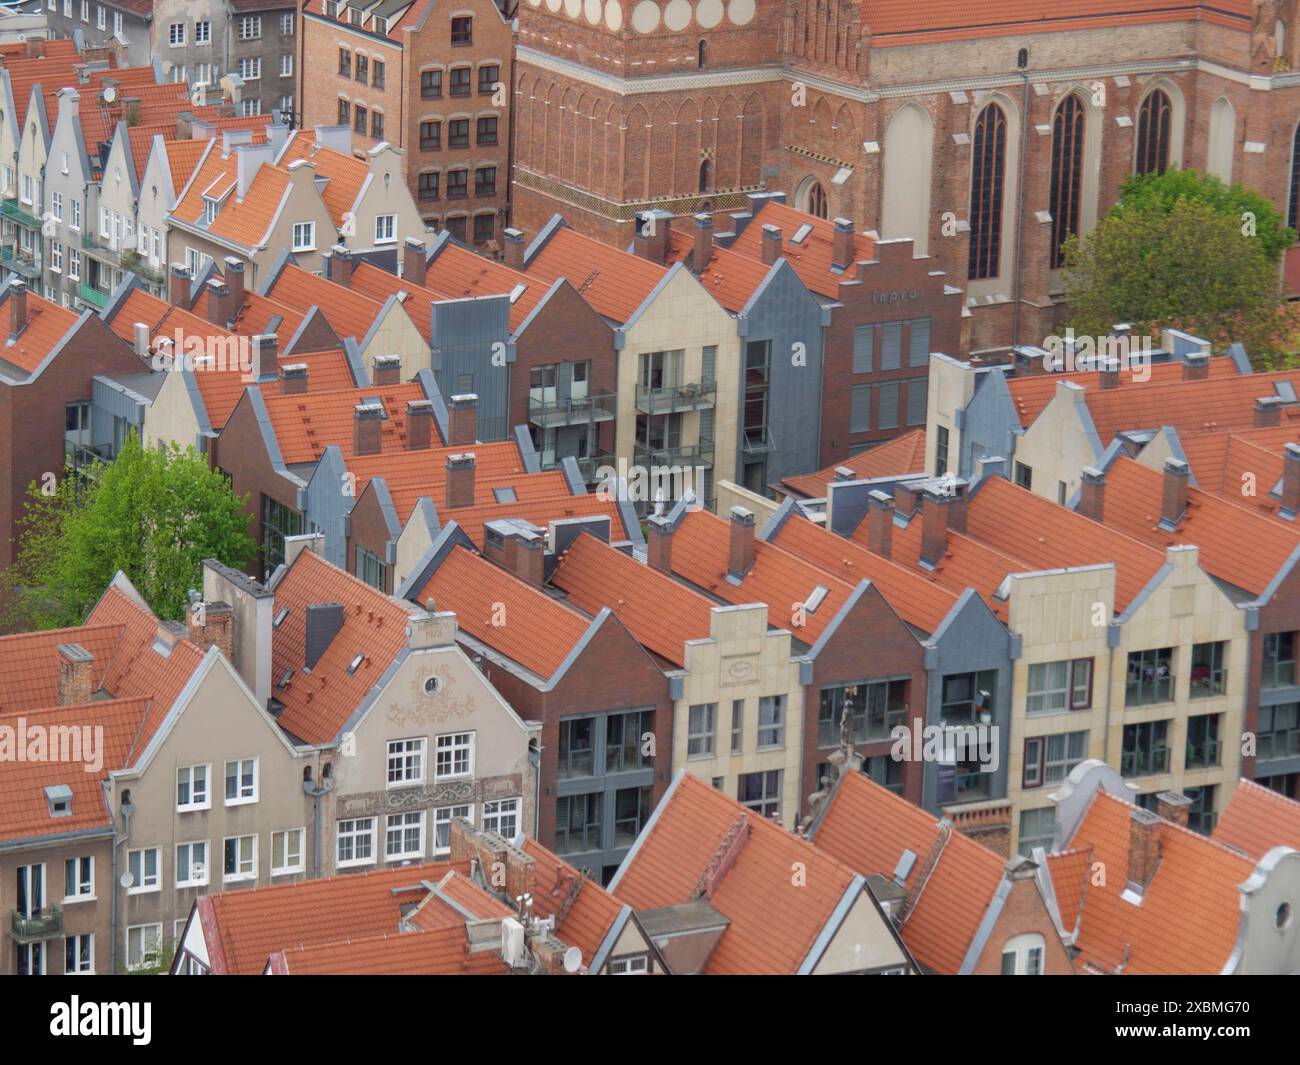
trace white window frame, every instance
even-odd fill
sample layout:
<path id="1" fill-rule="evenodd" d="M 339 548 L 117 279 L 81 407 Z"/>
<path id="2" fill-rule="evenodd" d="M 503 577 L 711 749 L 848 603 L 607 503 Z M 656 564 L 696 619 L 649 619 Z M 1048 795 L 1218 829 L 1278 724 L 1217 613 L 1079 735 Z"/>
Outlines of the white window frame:
<path id="1" fill-rule="evenodd" d="M 64 221 L 63 214 L 63 193 L 56 191 L 52 191 L 51 196 L 51 214 L 54 219 L 60 223 Z"/>
<path id="2" fill-rule="evenodd" d="M 291 77 L 293 73 L 293 55 L 291 54 L 282 54 L 280 58 L 279 73 L 280 77 Z"/>
<path id="3" fill-rule="evenodd" d="M 246 82 L 261 80 L 261 57 L 246 57 L 240 59 L 238 72 L 242 80 Z M 247 68 L 251 73 L 244 73 Z"/>
<path id="4" fill-rule="evenodd" d="M 179 767 L 177 771 L 176 810 L 179 813 L 211 809 L 211 763 L 205 763 Z M 204 769 L 203 800 L 193 802 L 196 792 L 194 785 L 194 771 L 198 769 Z M 184 776 L 189 787 L 190 802 L 182 804 L 180 800 L 180 788 Z"/>
<path id="5" fill-rule="evenodd" d="M 207 886 L 211 878 L 210 842 L 206 840 L 194 840 L 176 844 L 175 852 L 175 885 L 176 889 Z M 201 880 L 191 877 L 195 863 L 194 848 L 202 848 L 202 860 L 203 872 Z M 182 865 L 181 852 L 183 848 L 187 853 L 184 867 L 185 875 L 182 879 Z"/>
<path id="6" fill-rule="evenodd" d="M 81 202 L 73 197 L 70 201 L 69 229 L 80 231 L 81 227 Z"/>
<path id="7" fill-rule="evenodd" d="M 211 44 L 211 22 L 208 18 L 195 21 L 195 26 L 194 41 L 195 45 Z"/>
<path id="8" fill-rule="evenodd" d="M 305 868 L 305 828 L 296 828 L 272 832 L 271 859 L 271 876 L 276 876 L 296 874 L 304 872 Z M 284 840 L 284 857 L 288 861 L 291 851 L 289 843 L 291 838 L 297 841 L 297 855 L 296 864 L 288 865 L 276 865 L 277 849 L 277 840 Z"/>
<path id="9" fill-rule="evenodd" d="M 387 741 L 386 772 L 386 788 L 399 788 L 422 784 L 425 782 L 427 763 L 427 737 L 412 737 Z M 394 780 L 393 771 L 396 764 L 401 775 Z M 413 762 L 415 772 L 410 771 Z"/>
<path id="10" fill-rule="evenodd" d="M 396 214 L 386 214 L 375 216 L 375 244 L 396 243 Z M 385 236 L 384 230 L 388 231 Z"/>
<path id="11" fill-rule="evenodd" d="M 92 854 L 73 858 L 65 859 L 65 894 L 62 901 L 64 906 L 93 901 L 96 901 L 95 886 L 95 858 Z M 77 873 L 76 894 L 66 894 L 67 882 L 67 862 L 77 862 L 76 873 Z M 88 885 L 87 878 L 82 876 L 82 862 L 89 862 Z M 82 890 L 84 885 L 87 890 Z"/>
<path id="12" fill-rule="evenodd" d="M 1024 933 L 1013 937 L 1004 944 L 1001 954 L 1004 969 L 1008 956 L 1014 956 L 1014 975 L 1044 975 L 1045 939 L 1040 933 Z"/>
<path id="13" fill-rule="evenodd" d="M 63 258 L 63 247 L 61 243 L 51 240 L 50 245 L 50 269 L 52 273 L 62 274 Z"/>
<path id="14" fill-rule="evenodd" d="M 139 877 L 133 879 L 133 883 L 127 890 L 127 895 L 134 895 L 161 892 L 161 849 L 157 847 L 129 850 L 127 854 L 127 870 L 134 875 L 135 871 L 133 867 L 135 855 L 140 855 L 139 865 L 140 871 Z M 148 854 L 153 854 L 155 867 L 151 884 L 146 876 Z"/>
<path id="15" fill-rule="evenodd" d="M 435 808 L 432 812 L 432 827 L 431 840 L 432 852 L 434 856 L 447 855 L 450 851 L 450 832 L 449 828 L 451 820 L 458 816 L 463 816 L 473 824 L 474 818 L 474 804 L 456 804 Z M 444 824 L 448 826 L 448 846 L 438 846 L 438 827 Z"/>
<path id="16" fill-rule="evenodd" d="M 30 174 L 21 174 L 21 188 L 20 201 L 25 204 L 30 205 L 34 203 L 34 180 Z"/>
<path id="17" fill-rule="evenodd" d="M 80 933 L 64 937 L 64 975 L 92 975 L 95 971 L 95 937 L 93 933 Z M 78 967 L 71 970 L 67 968 L 67 942 L 74 941 L 80 946 L 79 940 L 88 940 L 89 950 L 89 959 L 86 968 L 80 968 L 80 949 L 75 952 L 78 958 Z"/>
<path id="18" fill-rule="evenodd" d="M 250 758 L 232 759 L 225 762 L 223 777 L 223 781 L 227 782 L 228 793 L 229 769 L 232 764 L 238 766 L 236 778 L 236 795 L 233 799 L 227 794 L 225 798 L 224 805 L 228 807 L 254 803 L 258 802 L 259 786 L 259 757 L 255 756 Z M 252 762 L 253 771 L 252 790 L 251 795 L 242 795 L 243 786 L 242 781 L 244 763 Z"/>
<path id="19" fill-rule="evenodd" d="M 385 821 L 385 861 L 397 861 L 423 857 L 425 850 L 425 839 L 426 825 L 425 810 L 386 815 Z M 408 831 L 413 827 L 417 828 L 417 847 L 409 849 L 404 848 Z M 391 850 L 394 832 L 403 848 L 396 850 Z"/>
<path id="20" fill-rule="evenodd" d="M 280 15 L 280 33 L 283 35 L 293 35 L 295 30 L 295 17 L 294 13 L 286 13 Z"/>
<path id="21" fill-rule="evenodd" d="M 315 221 L 293 222 L 291 250 L 295 252 L 315 251 Z M 305 233 L 305 239 L 300 239 L 299 232 L 302 228 Z"/>
<path id="22" fill-rule="evenodd" d="M 649 971 L 649 957 L 647 953 L 626 958 L 616 959 L 611 959 L 608 965 L 608 975 L 647 975 Z"/>
<path id="23" fill-rule="evenodd" d="M 106 11 L 102 4 L 98 4 L 97 9 L 96 28 L 101 31 L 105 31 L 107 27 Z"/>
<path id="24" fill-rule="evenodd" d="M 143 969 L 158 964 L 161 957 L 163 927 L 161 922 L 155 922 L 128 926 L 125 933 L 126 940 L 125 949 L 126 968 L 131 971 Z M 153 947 L 154 957 L 152 961 L 148 960 L 148 951 L 144 949 L 146 941 L 144 932 L 151 929 L 156 931 Z M 132 954 L 131 945 L 132 933 L 140 932 L 140 959 L 133 963 L 131 959 Z"/>
<path id="25" fill-rule="evenodd" d="M 484 801 L 479 825 L 483 830 L 495 833 L 512 842 L 518 835 L 521 829 L 523 812 L 521 797 Z M 508 834 L 501 831 L 502 821 L 508 818 L 514 818 L 515 830 Z"/>
<path id="26" fill-rule="evenodd" d="M 113 15 L 113 30 L 114 34 L 119 35 L 123 33 L 123 13 L 114 10 Z"/>
<path id="27" fill-rule="evenodd" d="M 345 819 L 338 821 L 336 832 L 336 868 L 356 867 L 375 864 L 377 860 L 375 844 L 376 840 L 377 820 L 374 816 L 365 818 Z M 355 840 L 368 839 L 369 854 L 364 857 L 357 858 Z M 342 856 L 342 845 L 345 838 L 353 840 L 353 857 L 345 859 Z M 364 828 L 354 826 L 369 826 Z"/>
<path id="28" fill-rule="evenodd" d="M 223 866 L 222 883 L 231 883 L 253 881 L 257 880 L 258 852 L 258 837 L 255 833 L 223 837 Z M 226 872 L 226 846 L 233 841 L 237 843 L 236 859 L 236 873 L 230 873 Z M 251 867 L 248 871 L 244 871 L 245 857 L 243 853 L 243 841 L 251 841 Z"/>
<path id="29" fill-rule="evenodd" d="M 81 256 L 80 250 L 75 248 L 69 247 L 69 259 L 67 276 L 69 280 L 80 280 Z"/>
<path id="30" fill-rule="evenodd" d="M 442 734 L 435 738 L 434 780 L 442 780 L 472 778 L 474 774 L 475 762 L 475 731 Z M 458 760 L 458 752 L 465 752 L 466 768 L 462 771 L 455 771 L 455 765 Z M 450 771 L 444 772 L 440 769 L 446 752 L 451 767 Z"/>
<path id="31" fill-rule="evenodd" d="M 84 23 L 89 24 L 90 7 L 89 0 L 80 0 L 80 20 Z"/>
<path id="32" fill-rule="evenodd" d="M 237 28 L 238 39 L 242 41 L 261 39 L 262 34 L 262 20 L 260 15 L 244 15 L 239 17 Z"/>
<path id="33" fill-rule="evenodd" d="M 168 25 L 169 47 L 173 48 L 184 47 L 186 43 L 186 24 L 183 22 L 173 22 Z"/>

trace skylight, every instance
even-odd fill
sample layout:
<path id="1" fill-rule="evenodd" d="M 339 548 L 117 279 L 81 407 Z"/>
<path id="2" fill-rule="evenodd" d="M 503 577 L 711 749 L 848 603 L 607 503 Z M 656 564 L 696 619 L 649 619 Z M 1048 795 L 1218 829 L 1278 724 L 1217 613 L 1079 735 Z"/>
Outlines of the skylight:
<path id="1" fill-rule="evenodd" d="M 791 239 L 791 244 L 801 244 L 813 230 L 813 225 L 809 223 L 805 223 L 799 227 Z"/>
<path id="2" fill-rule="evenodd" d="M 278 629 L 289 614 L 289 609 L 286 607 L 278 611 L 273 621 L 273 628 Z"/>
<path id="3" fill-rule="evenodd" d="M 517 494 L 514 488 L 508 486 L 493 489 L 494 498 L 497 503 L 510 503 L 517 502 Z"/>
<path id="4" fill-rule="evenodd" d="M 527 286 L 525 283 L 518 283 L 512 290 L 510 294 L 509 300 L 512 305 L 519 299 L 526 290 Z"/>
<path id="5" fill-rule="evenodd" d="M 808 613 L 814 613 L 822 603 L 826 597 L 829 591 L 828 587 L 820 584 L 817 584 L 804 602 L 804 610 Z"/>
<path id="6" fill-rule="evenodd" d="M 352 660 L 347 668 L 347 673 L 350 675 L 354 674 L 363 662 L 365 658 L 364 653 L 358 653 Z"/>

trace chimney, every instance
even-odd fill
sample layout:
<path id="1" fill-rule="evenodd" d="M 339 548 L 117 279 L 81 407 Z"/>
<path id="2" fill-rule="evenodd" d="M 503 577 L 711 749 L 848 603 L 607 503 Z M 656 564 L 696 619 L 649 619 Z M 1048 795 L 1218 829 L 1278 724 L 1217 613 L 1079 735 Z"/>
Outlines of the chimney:
<path id="1" fill-rule="evenodd" d="M 28 323 L 28 293 L 27 284 L 15 277 L 10 281 L 9 292 L 10 314 L 10 340 L 16 339 L 25 329 Z"/>
<path id="2" fill-rule="evenodd" d="M 207 318 L 210 323 L 225 330 L 230 317 L 227 312 L 229 288 L 220 278 L 213 277 L 206 282 L 207 298 Z"/>
<path id="3" fill-rule="evenodd" d="M 891 558 L 893 519 L 895 501 L 885 492 L 873 489 L 868 496 L 867 529 L 867 545 L 869 550 L 886 558 Z"/>
<path id="4" fill-rule="evenodd" d="M 449 438 L 447 442 L 448 446 L 460 447 L 474 444 L 477 439 L 477 408 L 478 398 L 476 394 L 468 393 L 450 397 L 448 428 Z"/>
<path id="5" fill-rule="evenodd" d="M 135 322 L 133 326 L 134 348 L 136 355 L 143 360 L 148 360 L 151 355 L 150 333 L 148 325 L 142 322 Z"/>
<path id="6" fill-rule="evenodd" d="M 475 498 L 475 467 L 476 457 L 474 453 L 456 453 L 448 456 L 446 463 L 446 479 L 445 498 L 446 508 L 450 510 L 472 505 Z"/>
<path id="7" fill-rule="evenodd" d="M 1105 474 L 1093 466 L 1085 466 L 1082 472 L 1078 513 L 1101 523 L 1104 519 Z"/>
<path id="8" fill-rule="evenodd" d="M 170 269 L 168 288 L 168 301 L 171 305 L 188 307 L 191 282 L 188 267 L 183 264 L 173 263 Z"/>
<path id="9" fill-rule="evenodd" d="M 537 888 L 535 859 L 495 833 L 477 829 L 467 820 L 455 817 L 450 824 L 450 861 L 465 862 L 477 859 L 480 869 L 490 877 L 498 871 L 503 872 L 505 881 L 502 890 L 505 896 L 512 901 L 524 895 L 533 894 Z"/>
<path id="10" fill-rule="evenodd" d="M 89 702 L 92 694 L 94 659 L 90 652 L 77 643 L 60 644 L 57 649 L 59 657 L 59 706 L 81 705 Z"/>
<path id="11" fill-rule="evenodd" d="M 761 250 L 763 264 L 772 265 L 782 256 L 783 236 L 781 228 L 772 224 L 763 224 L 762 229 Z"/>
<path id="12" fill-rule="evenodd" d="M 407 237 L 403 244 L 402 265 L 402 279 L 407 280 L 413 279 L 415 284 L 423 286 L 425 273 L 425 244 L 415 237 Z"/>
<path id="13" fill-rule="evenodd" d="M 1173 791 L 1157 793 L 1157 813 L 1160 818 L 1185 828 L 1188 826 L 1191 801 L 1188 797 L 1180 793 Z"/>
<path id="14" fill-rule="evenodd" d="M 256 377 L 260 380 L 274 380 L 278 373 L 279 363 L 277 334 L 257 334 L 252 339 L 254 357 L 255 361 L 254 370 Z"/>
<path id="15" fill-rule="evenodd" d="M 1120 364 L 1119 359 L 1104 355 L 1099 360 L 1100 388 L 1108 390 L 1120 386 Z"/>
<path id="16" fill-rule="evenodd" d="M 236 160 L 237 196 L 239 200 L 243 200 L 262 165 L 272 163 L 276 152 L 275 146 L 268 141 L 264 143 L 239 145 L 233 149 Z"/>
<path id="17" fill-rule="evenodd" d="M 186 618 L 189 639 L 205 652 L 214 645 L 229 661 L 233 657 L 233 607 L 227 602 L 204 602 L 195 591 Z"/>
<path id="18" fill-rule="evenodd" d="M 526 250 L 526 244 L 524 235 L 520 230 L 513 228 L 506 228 L 504 232 L 504 262 L 507 267 L 516 270 L 524 270 L 524 254 Z"/>
<path id="19" fill-rule="evenodd" d="M 925 491 L 921 500 L 922 516 L 922 543 L 920 561 L 934 565 L 942 559 L 946 549 L 947 529 L 951 497 L 934 491 Z"/>
<path id="20" fill-rule="evenodd" d="M 1157 814 L 1137 807 L 1130 812 L 1130 834 L 1127 876 L 1128 886 L 1141 895 L 1150 884 L 1159 862 L 1162 822 Z"/>
<path id="21" fill-rule="evenodd" d="M 378 454 L 382 448 L 382 429 L 384 414 L 384 409 L 381 403 L 361 403 L 354 407 L 354 454 L 359 455 Z"/>
<path id="22" fill-rule="evenodd" d="M 341 245 L 335 245 L 326 256 L 328 280 L 349 287 L 353 266 L 350 250 Z"/>
<path id="23" fill-rule="evenodd" d="M 647 518 L 646 540 L 647 544 L 647 560 L 650 567 L 662 573 L 671 575 L 672 569 L 671 561 L 673 528 L 668 519 L 661 515 L 652 515 Z"/>
<path id="24" fill-rule="evenodd" d="M 661 265 L 666 262 L 668 249 L 670 244 L 672 216 L 665 211 L 654 210 L 638 213 L 636 220 L 636 231 L 634 241 L 634 250 L 638 256 Z"/>
<path id="25" fill-rule="evenodd" d="M 843 218 L 836 218 L 834 222 L 833 251 L 832 265 L 839 269 L 847 269 L 852 263 L 855 245 L 853 225 L 850 220 Z"/>
<path id="26" fill-rule="evenodd" d="M 730 514 L 730 536 L 728 570 L 729 575 L 742 578 L 751 568 L 755 559 L 755 517 L 752 511 L 740 506 L 732 506 Z"/>
<path id="27" fill-rule="evenodd" d="M 43 58 L 45 54 L 45 42 L 43 38 L 31 37 L 24 37 L 24 50 L 25 58 L 30 59 L 36 59 Z"/>
<path id="28" fill-rule="evenodd" d="M 1281 510 L 1294 514 L 1300 514 L 1300 443 L 1288 442 L 1283 448 L 1283 472 L 1281 494 Z"/>
<path id="29" fill-rule="evenodd" d="M 1182 377 L 1183 381 L 1202 380 L 1209 378 L 1210 358 L 1208 353 L 1200 352 L 1189 353 L 1184 357 Z"/>
<path id="30" fill-rule="evenodd" d="M 1169 456 L 1164 462 L 1161 519 L 1161 525 L 1175 526 L 1182 520 L 1187 508 L 1189 477 L 1189 466 L 1185 461 Z"/>
<path id="31" fill-rule="evenodd" d="M 1279 426 L 1281 421 L 1281 409 L 1285 402 L 1282 397 L 1276 395 L 1257 398 L 1254 407 L 1254 427 L 1258 428 L 1273 427 Z"/>
<path id="32" fill-rule="evenodd" d="M 236 318 L 242 309 L 245 297 L 245 269 L 243 261 L 232 256 L 227 256 L 224 260 L 224 272 L 226 286 L 228 290 L 227 320 L 232 321 Z"/>
<path id="33" fill-rule="evenodd" d="M 432 447 L 434 418 L 432 401 L 428 399 L 407 401 L 406 433 L 408 450 L 426 450 Z"/>
<path id="34" fill-rule="evenodd" d="M 692 261 L 694 272 L 699 274 L 706 268 L 713 254 L 713 247 L 714 223 L 711 215 L 704 213 L 694 214 L 694 243 Z"/>
<path id="35" fill-rule="evenodd" d="M 395 385 L 400 383 L 401 369 L 401 358 L 397 355 L 380 355 L 374 357 L 372 361 L 372 384 L 377 385 Z"/>
<path id="36" fill-rule="evenodd" d="M 517 544 L 515 557 L 516 563 L 516 575 L 534 587 L 541 588 L 544 580 L 545 541 L 541 536 L 516 534 Z"/>
<path id="37" fill-rule="evenodd" d="M 895 513 L 909 519 L 916 511 L 919 501 L 920 489 L 912 484 L 897 484 L 894 489 Z"/>
<path id="38" fill-rule="evenodd" d="M 296 363 L 282 366 L 279 370 L 280 388 L 280 394 L 299 394 L 306 393 L 308 389 L 309 372 L 307 363 Z"/>

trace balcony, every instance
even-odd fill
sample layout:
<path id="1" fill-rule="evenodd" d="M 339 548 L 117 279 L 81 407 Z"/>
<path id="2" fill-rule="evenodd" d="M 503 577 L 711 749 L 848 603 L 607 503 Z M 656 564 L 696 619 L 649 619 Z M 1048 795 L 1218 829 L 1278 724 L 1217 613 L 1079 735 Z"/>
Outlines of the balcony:
<path id="1" fill-rule="evenodd" d="M 161 271 L 152 269 L 148 264 L 148 260 L 142 257 L 139 252 L 132 250 L 124 250 L 121 256 L 121 264 L 122 268 L 134 274 L 147 285 L 156 287 L 164 285 L 167 279 Z"/>
<path id="2" fill-rule="evenodd" d="M 1216 739 L 1206 739 L 1200 742 L 1188 741 L 1186 748 L 1185 767 L 1189 769 L 1215 767 L 1220 764 L 1220 742 Z"/>
<path id="3" fill-rule="evenodd" d="M 747 455 L 758 455 L 767 453 L 775 449 L 776 445 L 769 428 L 765 426 L 760 429 L 754 430 L 747 428 L 743 430 L 742 443 L 742 450 Z"/>
<path id="4" fill-rule="evenodd" d="M 121 265 L 123 255 L 135 249 L 128 247 L 124 239 L 116 239 L 87 230 L 82 234 L 81 241 L 82 248 L 92 253 L 101 260 L 116 265 Z"/>
<path id="5" fill-rule="evenodd" d="M 652 415 L 673 413 L 712 408 L 716 404 L 717 382 L 708 382 L 677 385 L 653 388 L 640 384 L 636 385 L 635 404 L 639 412 Z"/>
<path id="6" fill-rule="evenodd" d="M 41 258 L 37 253 L 19 248 L 12 245 L 6 245 L 0 248 L 0 265 L 24 277 L 31 278 L 38 278 L 41 273 Z"/>
<path id="7" fill-rule="evenodd" d="M 612 391 L 601 391 L 582 398 L 546 402 L 529 397 L 529 422 L 544 428 L 552 428 L 609 421 L 616 417 L 616 394 Z"/>
<path id="8" fill-rule="evenodd" d="M 64 445 L 65 465 L 73 469 L 80 469 L 101 462 L 110 462 L 113 458 L 113 448 L 108 445 L 84 445 L 65 439 Z"/>
<path id="9" fill-rule="evenodd" d="M 8 197 L 0 201 L 0 215 L 9 218 L 30 229 L 41 229 L 41 220 L 26 210 L 16 197 Z"/>
<path id="10" fill-rule="evenodd" d="M 84 282 L 79 285 L 79 295 L 81 300 L 97 308 L 102 308 L 106 305 L 110 294 Z"/>
<path id="11" fill-rule="evenodd" d="M 688 467 L 711 466 L 713 462 L 714 448 L 712 440 L 702 440 L 698 445 L 653 449 L 637 443 L 635 450 L 635 461 L 637 465 L 645 468 Z"/>
<path id="12" fill-rule="evenodd" d="M 604 467 L 616 467 L 616 457 L 611 453 L 607 453 L 575 459 L 585 483 L 592 484 L 597 480 L 597 471 Z"/>
<path id="13" fill-rule="evenodd" d="M 1139 747 L 1132 751 L 1123 752 L 1121 758 L 1121 771 L 1123 776 L 1128 777 L 1158 774 L 1168 772 L 1169 766 L 1169 748 L 1165 746 L 1158 746 L 1148 752 Z"/>
<path id="14" fill-rule="evenodd" d="M 1144 670 L 1141 676 L 1130 676 L 1126 684 L 1126 693 L 1125 706 L 1130 707 L 1153 705 L 1172 701 L 1176 679 L 1171 672 L 1155 673 Z"/>
<path id="15" fill-rule="evenodd" d="M 36 912 L 30 915 L 23 915 L 17 909 L 12 912 L 10 936 L 20 944 L 25 944 L 58 938 L 63 935 L 62 911 L 54 906 Z"/>

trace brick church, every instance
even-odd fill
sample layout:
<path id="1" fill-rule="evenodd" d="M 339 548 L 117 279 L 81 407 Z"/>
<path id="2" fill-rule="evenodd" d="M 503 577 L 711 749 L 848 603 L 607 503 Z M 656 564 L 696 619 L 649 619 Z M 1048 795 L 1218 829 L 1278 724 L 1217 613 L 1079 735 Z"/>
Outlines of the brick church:
<path id="1" fill-rule="evenodd" d="M 1261 190 L 1297 222 L 1297 120 L 1300 116 L 1300 35 L 1295 0 L 1005 0 L 989 4 L 940 0 L 520 0 L 516 86 L 513 223 L 531 234 L 557 211 L 584 232 L 624 247 L 632 240 L 636 212 L 653 206 L 680 216 L 742 209 L 748 191 L 783 190 L 796 207 L 890 237 L 909 236 L 956 285 L 965 280 L 972 353 L 994 353 L 1013 343 L 1041 343 L 1058 318 L 1060 243 L 1070 233 L 1087 232 L 1111 205 L 1126 174 L 1183 165 Z"/>

